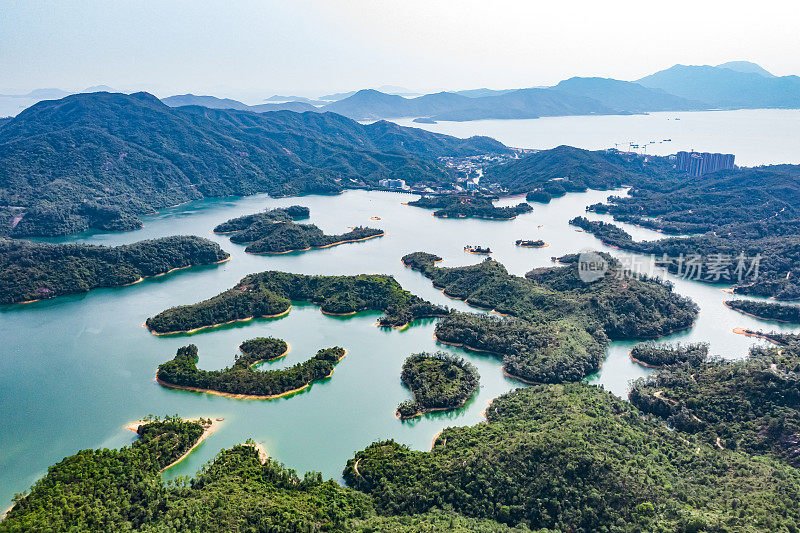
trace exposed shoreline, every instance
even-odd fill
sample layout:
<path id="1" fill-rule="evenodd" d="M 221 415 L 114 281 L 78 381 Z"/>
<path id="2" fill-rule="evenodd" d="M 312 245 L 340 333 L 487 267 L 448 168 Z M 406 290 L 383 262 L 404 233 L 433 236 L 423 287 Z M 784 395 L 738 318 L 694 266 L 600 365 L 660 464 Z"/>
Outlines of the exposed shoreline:
<path id="1" fill-rule="evenodd" d="M 742 335 L 750 337 L 759 338 L 770 342 L 778 346 L 783 346 L 774 339 L 767 336 L 759 332 L 756 332 L 739 327 L 735 327 L 732 331 L 733 333 Z"/>
<path id="2" fill-rule="evenodd" d="M 283 312 L 271 315 L 266 315 L 252 316 L 233 320 L 221 323 L 203 326 L 188 330 L 183 330 L 164 332 L 157 332 L 147 326 L 146 322 L 141 325 L 146 328 L 152 335 L 160 336 L 182 334 L 191 334 L 206 329 L 214 328 L 239 322 L 243 322 L 253 320 L 257 318 L 277 318 L 285 316 L 292 310 L 292 304 Z"/>
<path id="3" fill-rule="evenodd" d="M 208 266 L 206 265 L 197 265 L 191 264 L 185 266 L 173 268 L 167 271 L 149 276 L 141 276 L 137 279 L 131 282 L 115 286 L 100 286 L 91 288 L 86 291 L 60 294 L 52 297 L 53 298 L 40 298 L 10 303 L 5 305 L 21 305 L 33 303 L 46 300 L 50 300 L 58 298 L 62 296 L 66 296 L 91 292 L 92 290 L 105 288 L 110 289 L 131 286 L 142 282 L 147 279 L 151 279 L 163 276 L 178 270 L 188 269 L 197 266 Z M 207 264 L 207 265 L 224 263 L 230 260 L 231 256 L 229 255 L 228 257 L 222 260 Z"/>
<path id="4" fill-rule="evenodd" d="M 161 469 L 160 472 L 163 472 L 182 461 L 187 457 L 207 438 L 218 429 L 224 419 L 220 418 L 205 418 L 211 421 L 208 427 L 204 428 L 204 432 L 192 446 L 187 451 L 174 461 Z M 138 433 L 138 428 L 142 425 L 149 423 L 148 421 L 138 420 L 125 425 L 124 428 Z M 200 418 L 183 419 L 188 422 L 198 422 L 202 419 Z"/>
<path id="5" fill-rule="evenodd" d="M 314 250 L 323 249 L 347 243 L 360 242 L 379 237 L 385 236 L 385 232 L 381 232 L 380 234 L 373 235 L 357 239 L 348 239 L 320 246 L 311 246 L 301 249 L 294 249 L 276 252 L 246 252 L 247 253 L 253 255 L 280 255 L 295 252 L 300 252 Z"/>
<path id="6" fill-rule="evenodd" d="M 254 395 L 231 393 L 223 392 L 212 389 L 207 389 L 174 384 L 160 380 L 156 375 L 155 380 L 158 384 L 167 388 L 178 390 L 183 390 L 193 392 L 197 392 L 216 395 L 236 399 L 246 399 L 259 400 L 276 399 L 297 393 L 310 387 L 316 381 L 322 380 L 314 380 L 310 381 L 298 388 L 272 395 Z M 335 367 L 329 374 L 321 379 L 328 379 L 334 374 Z M 337 361 L 337 365 L 345 356 L 348 352 L 345 350 L 343 355 Z"/>

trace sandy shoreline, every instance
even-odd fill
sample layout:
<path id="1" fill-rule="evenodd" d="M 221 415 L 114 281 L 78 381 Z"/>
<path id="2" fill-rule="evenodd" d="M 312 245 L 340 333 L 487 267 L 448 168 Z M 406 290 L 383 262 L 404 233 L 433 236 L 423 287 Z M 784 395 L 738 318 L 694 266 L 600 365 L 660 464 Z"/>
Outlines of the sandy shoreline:
<path id="1" fill-rule="evenodd" d="M 733 333 L 751 337 L 763 339 L 768 341 L 778 346 L 782 345 L 775 340 L 769 337 L 758 332 L 751 331 L 740 327 L 737 327 L 732 330 Z"/>
<path id="2" fill-rule="evenodd" d="M 205 329 L 214 328 L 239 322 L 243 322 L 253 320 L 257 318 L 277 318 L 285 316 L 291 311 L 292 307 L 291 305 L 283 312 L 277 314 L 254 316 L 238 319 L 236 319 L 222 323 L 204 326 L 188 330 L 184 330 L 165 332 L 156 332 L 147 326 L 146 322 L 141 326 L 147 328 L 150 333 L 157 336 L 184 334 L 190 334 Z"/>
<path id="3" fill-rule="evenodd" d="M 224 419 L 218 418 L 205 418 L 212 421 L 209 426 L 205 428 L 203 433 L 194 444 L 187 451 L 174 461 L 160 470 L 161 473 L 182 461 L 187 457 L 207 438 L 218 429 Z M 149 423 L 143 420 L 138 420 L 125 425 L 124 428 L 138 433 L 139 426 Z M 200 418 L 183 419 L 188 422 L 197 422 L 201 420 Z"/>

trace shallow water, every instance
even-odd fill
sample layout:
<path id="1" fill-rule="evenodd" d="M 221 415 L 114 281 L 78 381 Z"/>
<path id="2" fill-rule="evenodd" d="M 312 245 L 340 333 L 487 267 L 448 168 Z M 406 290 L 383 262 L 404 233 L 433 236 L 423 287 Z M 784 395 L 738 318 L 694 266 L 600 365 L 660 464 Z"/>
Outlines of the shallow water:
<path id="1" fill-rule="evenodd" d="M 314 470 L 338 480 L 347 459 L 373 441 L 392 438 L 418 449 L 428 449 L 435 434 L 446 426 L 478 423 L 489 400 L 522 384 L 502 376 L 498 359 L 436 344 L 432 337 L 435 320 L 420 321 L 404 331 L 375 328 L 378 313 L 363 313 L 350 317 L 325 317 L 314 304 L 295 304 L 287 317 L 243 322 L 190 335 L 155 337 L 141 326 L 145 319 L 171 306 L 199 301 L 231 287 L 246 274 L 272 269 L 309 274 L 385 273 L 394 275 L 403 287 L 424 298 L 463 310 L 474 310 L 434 289 L 427 278 L 401 265 L 400 256 L 413 251 L 429 251 L 445 257 L 444 266 L 472 264 L 483 258 L 463 252 L 464 244 L 488 245 L 511 272 L 520 275 L 534 267 L 552 265 L 551 257 L 594 247 L 624 256 L 567 224 L 568 219 L 583 213 L 586 206 L 603 200 L 613 192 L 592 191 L 567 195 L 512 221 L 436 219 L 429 210 L 400 205 L 414 196 L 382 192 L 349 191 L 339 196 L 272 199 L 263 196 L 205 200 L 174 208 L 145 219 L 144 229 L 123 234 L 85 234 L 59 240 L 113 245 L 173 234 L 194 234 L 211 238 L 232 254 L 231 262 L 184 270 L 127 287 L 107 289 L 37 303 L 0 308 L 0 501 L 8 502 L 46 472 L 48 466 L 83 448 L 116 447 L 132 442 L 134 434 L 122 426 L 147 414 L 224 417 L 221 427 L 166 476 L 190 475 L 222 449 L 251 438 L 264 444 L 270 455 L 299 471 Z M 339 344 L 349 352 L 330 378 L 292 397 L 273 400 L 241 400 L 163 388 L 153 381 L 157 365 L 173 357 L 178 347 L 194 342 L 200 350 L 199 366 L 210 370 L 230 364 L 239 344 L 249 338 L 269 335 L 283 338 L 292 346 L 288 356 L 267 366 L 277 368 L 304 360 L 321 348 Z M 211 234 L 213 226 L 235 216 L 295 203 L 311 207 L 311 221 L 332 234 L 360 224 L 385 229 L 385 237 L 319 250 L 275 256 L 251 256 L 225 237 Z M 403 423 L 393 416 L 396 405 L 411 396 L 399 381 L 402 363 L 410 353 L 439 349 L 465 356 L 480 370 L 481 390 L 464 408 L 452 413 L 434 413 Z M 717 287 L 676 279 L 676 290 L 693 298 L 702 309 L 694 329 L 670 336 L 681 341 L 710 340 L 712 354 L 740 358 L 756 340 L 731 333 L 733 327 L 780 329 L 727 309 L 720 302 L 731 297 Z M 599 374 L 590 379 L 624 397 L 630 380 L 651 372 L 632 363 L 627 354 L 633 342 L 614 342 Z M 551 246 L 539 249 L 516 248 L 515 239 L 543 239 Z M 625 225 L 636 239 L 659 237 L 654 231 Z M 508 198 L 502 204 L 518 203 L 520 198 Z"/>

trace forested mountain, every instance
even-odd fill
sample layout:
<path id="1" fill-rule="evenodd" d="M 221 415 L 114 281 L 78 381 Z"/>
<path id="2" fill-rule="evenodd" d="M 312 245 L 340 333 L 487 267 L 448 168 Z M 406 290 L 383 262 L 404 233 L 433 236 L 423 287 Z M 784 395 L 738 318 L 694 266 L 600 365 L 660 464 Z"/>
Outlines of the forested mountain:
<path id="1" fill-rule="evenodd" d="M 172 270 L 198 265 L 206 265 L 220 262 L 228 258 L 229 254 L 212 241 L 194 236 L 172 236 L 113 247 L 82 244 L 60 244 L 38 243 L 0 238 L 0 305 L 35 300 L 53 298 L 58 296 L 83 292 L 102 287 L 117 287 L 137 282 L 144 278 L 167 273 Z"/>
<path id="2" fill-rule="evenodd" d="M 533 191 L 544 186 L 547 182 L 562 181 L 564 191 L 592 189 L 608 189 L 626 185 L 637 185 L 647 183 L 663 183 L 665 177 L 674 180 L 685 179 L 684 175 L 673 170 L 673 166 L 666 158 L 650 157 L 647 163 L 638 158 L 605 151 L 592 151 L 563 145 L 552 149 L 539 151 L 507 162 L 494 165 L 485 169 L 482 182 L 496 183 L 514 193 L 523 193 Z"/>
<path id="3" fill-rule="evenodd" d="M 717 65 L 715 66 L 718 68 L 724 68 L 744 73 L 755 73 L 767 78 L 775 78 L 776 76 L 757 64 L 749 61 L 731 61 Z"/>
<path id="4" fill-rule="evenodd" d="M 70 220 L 59 233 L 69 233 L 97 226 L 83 211 L 85 203 L 119 211 L 118 218 L 131 217 L 204 196 L 245 195 L 264 191 L 274 195 L 335 192 L 358 183 L 370 184 L 387 177 L 403 178 L 409 182 L 446 179 L 446 174 L 434 158 L 442 155 L 465 156 L 493 151 L 508 152 L 501 143 L 485 138 L 461 139 L 383 123 L 365 126 L 333 113 L 296 113 L 290 112 L 256 113 L 191 106 L 172 109 L 148 93 L 132 94 L 95 93 L 72 95 L 61 100 L 41 102 L 27 109 L 0 128 L 0 205 L 24 208 L 23 222 L 31 212 L 38 223 L 22 225 L 27 235 L 53 234 L 53 221 Z M 7 234 L 19 220 L 16 216 L 1 229 Z"/>
<path id="5" fill-rule="evenodd" d="M 594 78 L 574 77 L 562 81 L 553 88 L 571 94 L 592 98 L 611 108 L 633 112 L 692 110 L 708 108 L 706 104 L 699 102 L 694 102 L 658 89 L 647 88 L 634 82 L 624 81 L 607 78 L 593 77 Z"/>
<path id="6" fill-rule="evenodd" d="M 702 66 L 676 65 L 668 69 L 660 71 L 640 79 L 636 82 L 646 87 L 660 89 L 672 94 L 691 100 L 699 101 L 720 108 L 800 108 L 800 77 L 796 76 L 770 77 L 764 76 L 762 72 L 743 72 L 734 65 L 734 69 L 722 65 L 715 67 L 706 65 Z"/>
<path id="7" fill-rule="evenodd" d="M 616 220 L 633 223 L 672 234 L 695 233 L 688 237 L 658 239 L 651 241 L 634 241 L 626 231 L 614 225 L 578 217 L 571 223 L 596 235 L 606 244 L 645 254 L 655 254 L 670 271 L 706 282 L 735 284 L 734 291 L 738 293 L 773 297 L 784 300 L 800 299 L 800 168 L 793 164 L 714 172 L 699 179 L 684 180 L 673 184 L 644 183 L 633 189 L 629 197 L 611 197 L 608 204 L 598 204 L 588 207 L 593 211 L 612 214 Z"/>

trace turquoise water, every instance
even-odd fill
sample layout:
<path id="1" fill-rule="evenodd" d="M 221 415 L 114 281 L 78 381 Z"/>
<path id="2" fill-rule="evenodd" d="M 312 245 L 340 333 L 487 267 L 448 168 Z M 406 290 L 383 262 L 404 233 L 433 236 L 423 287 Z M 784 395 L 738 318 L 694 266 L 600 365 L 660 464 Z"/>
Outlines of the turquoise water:
<path id="1" fill-rule="evenodd" d="M 147 414 L 218 417 L 226 420 L 191 456 L 168 472 L 168 476 L 192 474 L 220 450 L 250 438 L 263 443 L 270 455 L 299 471 L 317 470 L 338 480 L 347 459 L 373 441 L 392 438 L 418 449 L 428 449 L 435 434 L 446 426 L 476 424 L 490 399 L 521 385 L 501 375 L 500 362 L 491 357 L 437 345 L 433 339 L 434 320 L 421 321 L 404 331 L 375 328 L 376 312 L 340 318 L 324 316 L 315 305 L 296 304 L 286 318 L 254 320 L 189 335 L 156 338 L 141 326 L 145 319 L 170 306 L 200 301 L 232 286 L 246 274 L 271 269 L 312 274 L 388 273 L 394 275 L 403 287 L 428 300 L 465 310 L 471 309 L 462 302 L 447 298 L 418 273 L 402 267 L 400 256 L 418 250 L 433 252 L 445 258 L 444 266 L 472 264 L 482 259 L 462 251 L 465 243 L 489 245 L 512 273 L 522 275 L 533 267 L 553 265 L 549 258 L 587 248 L 606 249 L 596 239 L 567 225 L 568 220 L 613 193 L 594 191 L 567 195 L 512 221 L 436 219 L 426 210 L 402 205 L 412 195 L 380 192 L 350 191 L 338 196 L 271 199 L 264 196 L 206 200 L 174 208 L 146 219 L 143 230 L 120 234 L 87 234 L 59 240 L 113 245 L 173 234 L 194 234 L 213 239 L 233 255 L 229 263 L 180 271 L 124 288 L 108 289 L 31 304 L 0 308 L 0 499 L 9 503 L 13 494 L 27 489 L 52 464 L 83 448 L 116 447 L 132 442 L 134 434 L 122 426 Z M 201 368 L 214 369 L 230 364 L 239 344 L 245 339 L 267 335 L 283 338 L 292 346 L 288 356 L 268 366 L 276 369 L 306 359 L 322 347 L 340 345 L 349 352 L 330 378 L 292 397 L 274 400 L 240 400 L 162 388 L 153 381 L 157 365 L 172 358 L 178 347 L 194 342 L 199 347 Z M 329 233 L 343 233 L 348 226 L 368 225 L 386 230 L 385 237 L 321 250 L 275 256 L 253 256 L 210 229 L 231 217 L 295 203 L 311 207 L 311 220 Z M 412 352 L 439 349 L 466 356 L 481 373 L 481 389 L 475 398 L 457 412 L 431 414 L 405 423 L 394 417 L 395 406 L 411 396 L 399 381 L 402 362 Z M 709 340 L 714 354 L 730 358 L 743 356 L 756 340 L 731 333 L 732 327 L 765 328 L 764 323 L 724 308 L 720 303 L 729 296 L 716 287 L 675 279 L 677 291 L 693 298 L 702 308 L 695 328 L 670 337 L 681 340 Z M 630 380 L 650 372 L 632 363 L 627 356 L 631 343 L 612 343 L 604 366 L 591 380 L 624 397 Z M 515 247 L 515 239 L 544 239 L 550 246 L 539 250 Z M 640 228 L 625 226 L 637 238 L 655 238 L 659 234 Z M 503 204 L 518 203 L 520 198 L 508 198 Z"/>
<path id="2" fill-rule="evenodd" d="M 627 150 L 630 142 L 641 145 L 647 144 L 646 154 L 667 155 L 683 150 L 731 153 L 736 154 L 736 164 L 749 166 L 782 163 L 800 163 L 800 152 L 797 148 L 797 140 L 800 135 L 800 110 L 770 109 L 749 109 L 729 111 L 666 112 L 634 115 L 546 117 L 528 120 L 487 120 L 463 122 L 441 122 L 437 124 L 416 124 L 410 119 L 394 120 L 400 124 L 461 137 L 476 135 L 491 136 L 508 145 L 523 148 L 546 149 L 564 144 L 592 150 L 617 147 Z"/>

